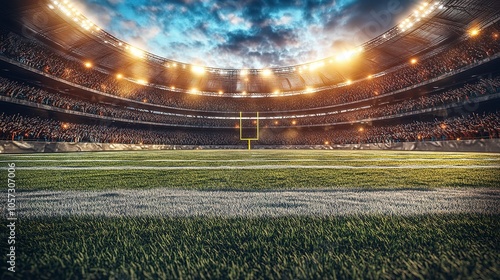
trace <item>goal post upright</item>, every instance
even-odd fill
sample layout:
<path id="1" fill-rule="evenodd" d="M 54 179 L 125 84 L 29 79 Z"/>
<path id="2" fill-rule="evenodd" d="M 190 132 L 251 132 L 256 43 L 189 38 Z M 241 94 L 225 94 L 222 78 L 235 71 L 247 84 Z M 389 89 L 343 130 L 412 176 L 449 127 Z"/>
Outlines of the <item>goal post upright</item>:
<path id="1" fill-rule="evenodd" d="M 259 114 L 259 112 L 256 112 L 256 137 L 253 138 L 243 137 L 243 112 L 240 111 L 240 126 L 239 124 L 240 132 L 240 140 L 243 141 L 248 141 L 248 150 L 251 150 L 251 141 L 258 141 L 260 137 Z"/>

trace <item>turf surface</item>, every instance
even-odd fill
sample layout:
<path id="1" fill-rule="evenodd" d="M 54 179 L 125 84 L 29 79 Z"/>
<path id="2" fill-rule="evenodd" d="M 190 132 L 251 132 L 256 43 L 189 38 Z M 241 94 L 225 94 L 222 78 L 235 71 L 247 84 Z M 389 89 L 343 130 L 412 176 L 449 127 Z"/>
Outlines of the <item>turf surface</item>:
<path id="1" fill-rule="evenodd" d="M 0 155 L 0 164 L 7 166 L 7 162 L 16 162 L 20 190 L 95 190 L 149 188 L 163 187 L 181 189 L 216 190 L 222 189 L 227 190 L 323 189 L 342 188 L 423 188 L 446 187 L 476 187 L 499 188 L 498 179 L 500 172 L 500 154 L 455 153 L 392 152 L 380 151 L 296 151 L 280 150 L 276 151 L 260 150 L 251 152 L 242 150 L 224 151 L 159 151 L 87 153 L 20 155 Z M 75 168 L 71 170 L 57 170 L 63 167 Z M 214 169 L 196 169 L 196 167 L 209 167 Z M 233 168 L 247 168 L 250 166 L 254 169 L 230 169 Z M 173 166 L 175 169 L 160 169 Z M 305 168 L 312 165 L 318 168 Z"/>
<path id="2" fill-rule="evenodd" d="M 135 217 L 107 218 L 98 216 L 34 217 L 18 219 L 17 230 L 17 272 L 13 274 L 6 271 L 5 255 L 7 243 L 1 242 L 3 259 L 1 265 L 1 279 L 145 279 L 149 278 L 218 279 L 282 278 L 287 279 L 335 278 L 410 279 L 457 279 L 461 278 L 484 279 L 500 278 L 500 215 L 462 213 L 458 214 L 332 216 L 318 217 L 301 215 L 257 218 L 245 217 L 232 218 L 216 216 L 200 217 Z M 7 163 L 16 162 L 16 189 L 18 193 L 40 190 L 107 190 L 157 188 L 248 191 L 304 189 L 308 190 L 345 188 L 378 189 L 490 188 L 495 194 L 499 188 L 500 154 L 357 151 L 262 151 L 156 151 L 19 155 L 0 155 L 1 181 L 7 181 Z M 7 240 L 4 221 L 1 240 Z M 196 169 L 196 167 L 209 167 L 214 169 Z M 74 170 L 57 170 L 63 167 Z M 305 168 L 315 166 L 324 168 Z"/>
<path id="3" fill-rule="evenodd" d="M 500 216 L 474 215 L 427 215 L 407 217 L 387 216 L 361 216 L 318 218 L 304 217 L 256 218 L 223 219 L 219 218 L 118 218 L 78 217 L 66 219 L 27 219 L 20 221 L 18 247 L 18 265 L 16 274 L 6 273 L 2 262 L 3 278 L 28 279 L 256 279 L 264 278 L 295 279 L 455 279 L 463 278 L 480 279 L 496 279 L 500 274 Z"/>

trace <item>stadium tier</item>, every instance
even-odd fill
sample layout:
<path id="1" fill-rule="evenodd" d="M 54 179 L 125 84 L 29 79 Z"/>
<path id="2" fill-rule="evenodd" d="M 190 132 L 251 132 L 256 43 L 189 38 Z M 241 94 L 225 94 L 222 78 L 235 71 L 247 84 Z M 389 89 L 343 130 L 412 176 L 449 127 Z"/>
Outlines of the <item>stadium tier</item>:
<path id="1" fill-rule="evenodd" d="M 0 63 L 3 70 L 0 79 L 0 103 L 3 108 L 1 138 L 7 140 L 76 141 L 126 143 L 218 145 L 240 145 L 240 113 L 254 115 L 258 112 L 262 138 L 257 143 L 273 145 L 300 145 L 334 143 L 368 143 L 391 141 L 416 141 L 485 138 L 497 138 L 500 130 L 497 111 L 500 94 L 500 46 L 498 37 L 500 26 L 498 14 L 487 9 L 464 13 L 453 0 L 439 8 L 433 6 L 429 20 L 416 26 L 411 33 L 397 26 L 358 48 L 346 58 L 349 62 L 328 58 L 315 63 L 270 69 L 234 69 L 200 68 L 158 57 L 142 51 L 140 56 L 128 50 L 132 47 L 98 28 L 92 30 L 76 25 L 55 10 L 51 1 L 34 3 L 19 1 L 12 5 L 0 24 Z M 441 23 L 446 16 L 456 21 L 455 31 L 435 30 L 433 19 Z M 44 26 L 25 18 L 15 17 L 16 12 L 28 15 L 36 10 L 48 19 Z M 76 35 L 71 38 L 61 36 L 65 31 Z M 415 42 L 411 50 L 397 48 L 408 47 L 409 42 Z M 470 0 L 467 6 L 481 3 Z M 469 33 L 473 25 L 477 32 Z M 487 3 L 492 7 L 499 3 Z"/>

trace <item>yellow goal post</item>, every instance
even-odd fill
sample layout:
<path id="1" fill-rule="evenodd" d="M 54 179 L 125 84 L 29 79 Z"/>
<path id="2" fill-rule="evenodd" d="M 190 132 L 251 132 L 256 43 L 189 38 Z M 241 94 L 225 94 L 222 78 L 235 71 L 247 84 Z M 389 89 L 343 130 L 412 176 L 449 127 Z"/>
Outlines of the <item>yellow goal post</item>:
<path id="1" fill-rule="evenodd" d="M 259 121 L 259 112 L 256 112 L 255 120 L 256 122 L 256 137 L 244 137 L 243 132 L 244 127 L 243 124 L 243 112 L 240 112 L 240 123 L 239 127 L 240 131 L 240 140 L 243 141 L 248 141 L 248 150 L 251 150 L 251 141 L 258 141 L 260 136 L 259 130 L 260 132 Z M 250 120 L 253 118 L 249 118 Z"/>

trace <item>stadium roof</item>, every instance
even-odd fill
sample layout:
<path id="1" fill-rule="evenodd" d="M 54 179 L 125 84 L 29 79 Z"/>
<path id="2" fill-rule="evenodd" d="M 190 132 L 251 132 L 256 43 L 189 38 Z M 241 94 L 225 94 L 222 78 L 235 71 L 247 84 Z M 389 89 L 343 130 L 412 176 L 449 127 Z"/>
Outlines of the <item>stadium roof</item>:
<path id="1" fill-rule="evenodd" d="M 171 60 L 138 49 L 116 38 L 89 21 L 82 15 L 72 11 L 70 1 L 40 0 L 36 1 L 24 0 L 8 1 L 2 11 L 2 25 L 14 30 L 28 37 L 34 37 L 54 46 L 70 58 L 76 58 L 83 62 L 92 61 L 95 66 L 114 75 L 118 73 L 134 81 L 141 83 L 148 82 L 161 85 L 170 90 L 181 91 L 189 91 L 199 94 L 234 96 L 297 94 L 343 85 L 351 81 L 365 78 L 369 75 L 375 75 L 395 66 L 407 63 L 413 57 L 421 57 L 443 50 L 449 45 L 455 43 L 472 29 L 482 29 L 500 18 L 500 0 L 458 0 L 424 1 L 414 13 L 400 24 L 353 50 L 339 55 L 310 63 L 270 69 L 228 69 L 197 66 Z"/>

